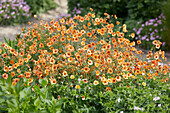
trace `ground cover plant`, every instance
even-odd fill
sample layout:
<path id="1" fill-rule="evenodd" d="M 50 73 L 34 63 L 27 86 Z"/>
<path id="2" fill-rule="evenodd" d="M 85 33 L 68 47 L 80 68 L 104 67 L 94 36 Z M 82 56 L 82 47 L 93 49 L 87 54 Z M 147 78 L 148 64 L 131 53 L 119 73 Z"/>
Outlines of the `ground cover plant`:
<path id="1" fill-rule="evenodd" d="M 135 48 L 135 44 L 140 45 L 142 41 L 130 42 L 125 36 L 128 32 L 124 23 L 122 27 L 116 15 L 110 15 L 104 12 L 105 18 L 97 17 L 96 16 L 92 9 L 89 9 L 92 11 L 83 17 L 78 15 L 73 18 L 63 18 L 58 21 L 52 20 L 50 23 L 42 21 L 38 24 L 34 22 L 33 26 L 27 29 L 23 28 L 21 34 L 17 36 L 15 41 L 7 41 L 1 45 L 0 54 L 0 70 L 1 76 L 0 80 L 1 100 L 0 110 L 4 112 L 60 112 L 64 113 L 71 112 L 77 112 L 81 113 L 92 112 L 140 112 L 169 112 L 169 76 L 170 68 L 168 64 L 163 64 L 159 58 L 161 58 L 166 61 L 165 52 L 161 50 L 157 51 L 150 51 L 145 57 L 142 51 Z M 160 47 L 162 43 L 158 40 L 153 40 L 153 47 Z M 129 37 L 134 38 L 136 34 L 132 33 L 129 33 Z"/>

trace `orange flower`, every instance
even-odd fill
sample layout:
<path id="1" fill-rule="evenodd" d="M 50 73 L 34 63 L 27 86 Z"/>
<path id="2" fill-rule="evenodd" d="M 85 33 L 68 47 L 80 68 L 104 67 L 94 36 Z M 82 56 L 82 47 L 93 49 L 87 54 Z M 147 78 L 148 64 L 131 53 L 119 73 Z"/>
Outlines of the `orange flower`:
<path id="1" fill-rule="evenodd" d="M 110 67 L 108 70 L 109 75 L 110 74 L 114 73 L 113 72 L 113 71 Z"/>
<path id="2" fill-rule="evenodd" d="M 128 79 L 128 76 L 127 75 L 123 75 L 124 80 L 125 79 Z"/>
<path id="3" fill-rule="evenodd" d="M 112 51 L 108 50 L 107 49 L 106 54 L 110 55 L 112 53 L 110 52 Z"/>
<path id="4" fill-rule="evenodd" d="M 72 56 L 71 58 L 70 56 L 68 59 L 68 62 L 72 62 L 73 60 Z"/>
<path id="5" fill-rule="evenodd" d="M 110 63 L 112 63 L 112 59 L 111 58 L 107 58 L 107 62 Z"/>
<path id="6" fill-rule="evenodd" d="M 87 33 L 87 36 L 90 37 L 92 36 L 92 33 Z"/>
<path id="7" fill-rule="evenodd" d="M 88 64 L 91 65 L 93 64 L 93 61 L 92 60 L 88 60 Z"/>
<path id="8" fill-rule="evenodd" d="M 156 49 L 159 49 L 160 48 L 160 44 L 156 44 Z"/>
<path id="9" fill-rule="evenodd" d="M 135 33 L 132 33 L 131 36 L 133 39 L 135 37 Z"/>
<path id="10" fill-rule="evenodd" d="M 17 83 L 18 82 L 21 80 L 19 78 L 15 78 L 14 80 L 13 78 L 13 82 Z"/>
<path id="11" fill-rule="evenodd" d="M 29 53 L 27 56 L 28 59 L 31 59 L 31 55 Z"/>
<path id="12" fill-rule="evenodd" d="M 60 41 L 63 42 L 65 41 L 65 37 L 61 37 Z"/>
<path id="13" fill-rule="evenodd" d="M 99 83 L 96 79 L 93 83 L 94 85 L 98 85 Z"/>
<path id="14" fill-rule="evenodd" d="M 84 84 L 85 83 L 88 83 L 87 79 L 83 79 Z"/>
<path id="15" fill-rule="evenodd" d="M 57 83 L 56 79 L 51 79 L 50 81 L 52 85 Z"/>
<path id="16" fill-rule="evenodd" d="M 20 65 L 17 63 L 16 62 L 13 66 L 13 68 L 18 69 L 16 68 Z"/>
<path id="17" fill-rule="evenodd" d="M 116 83 L 116 78 L 112 78 L 112 83 Z"/>
<path id="18" fill-rule="evenodd" d="M 7 72 L 9 71 L 9 68 L 6 66 L 4 66 L 4 71 Z"/>
<path id="19" fill-rule="evenodd" d="M 152 43 L 154 44 L 152 45 L 155 45 L 159 42 L 156 40 L 155 39 Z"/>
<path id="20" fill-rule="evenodd" d="M 3 79 L 7 79 L 8 78 L 8 74 L 6 73 L 5 73 L 2 75 Z"/>
<path id="21" fill-rule="evenodd" d="M 11 76 L 14 77 L 15 76 L 15 72 L 11 72 Z"/>
<path id="22" fill-rule="evenodd" d="M 99 63 L 95 63 L 95 66 L 98 67 L 99 67 Z"/>
<path id="23" fill-rule="evenodd" d="M 50 60 L 51 65 L 52 64 L 56 63 L 55 62 L 55 61 L 52 57 Z"/>
<path id="24" fill-rule="evenodd" d="M 76 89 L 80 89 L 80 86 L 78 85 L 75 86 Z"/>
<path id="25" fill-rule="evenodd" d="M 95 22 L 100 22 L 100 20 L 101 19 L 97 18 L 96 17 Z"/>
<path id="26" fill-rule="evenodd" d="M 7 54 L 5 52 L 3 55 L 3 58 L 6 58 L 7 56 Z"/>
<path id="27" fill-rule="evenodd" d="M 118 21 L 115 23 L 118 25 L 121 23 Z"/>
<path id="28" fill-rule="evenodd" d="M 15 51 L 15 49 L 11 49 L 10 52 L 12 55 Z"/>
<path id="29" fill-rule="evenodd" d="M 103 85 L 108 85 L 108 80 L 106 79 L 102 81 Z"/>
<path id="30" fill-rule="evenodd" d="M 71 52 L 67 52 L 66 55 L 66 57 L 70 57 L 71 56 Z"/>
<path id="31" fill-rule="evenodd" d="M 12 68 L 14 67 L 10 66 L 8 67 L 9 71 L 12 71 L 14 69 Z"/>
<path id="32" fill-rule="evenodd" d="M 67 72 L 65 70 L 62 75 L 65 77 L 68 76 Z"/>
<path id="33" fill-rule="evenodd" d="M 12 85 L 15 86 L 16 86 L 16 82 L 12 82 Z"/>
<path id="34" fill-rule="evenodd" d="M 24 60 L 26 63 L 30 60 L 28 58 L 24 58 Z"/>
<path id="35" fill-rule="evenodd" d="M 23 59 L 19 59 L 19 64 L 22 65 L 23 65 L 24 61 Z"/>
<path id="36" fill-rule="evenodd" d="M 26 78 L 30 78 L 31 74 L 31 72 L 26 72 Z"/>
<path id="37" fill-rule="evenodd" d="M 87 72 L 89 71 L 89 67 L 84 67 L 84 71 Z"/>
<path id="38" fill-rule="evenodd" d="M 24 76 L 25 75 L 22 74 L 18 75 L 18 78 L 23 78 Z"/>
<path id="39" fill-rule="evenodd" d="M 44 46 L 43 43 L 40 43 L 39 46 L 41 48 L 45 47 Z"/>
<path id="40" fill-rule="evenodd" d="M 117 76 L 116 79 L 116 81 L 121 81 L 121 76 Z"/>
<path id="41" fill-rule="evenodd" d="M 139 40 L 138 39 L 137 44 L 141 44 L 141 40 Z"/>
<path id="42" fill-rule="evenodd" d="M 92 10 L 94 9 L 90 8 L 91 11 L 94 11 Z"/>
<path id="43" fill-rule="evenodd" d="M 23 50 L 22 52 L 19 53 L 19 56 L 23 56 L 24 54 Z"/>
<path id="44" fill-rule="evenodd" d="M 111 88 L 110 87 L 106 87 L 106 91 L 111 91 Z"/>
<path id="45" fill-rule="evenodd" d="M 99 75 L 100 73 L 101 72 L 97 70 L 96 73 L 96 75 Z"/>
<path id="46" fill-rule="evenodd" d="M 91 26 L 91 23 L 90 22 L 86 25 Z"/>

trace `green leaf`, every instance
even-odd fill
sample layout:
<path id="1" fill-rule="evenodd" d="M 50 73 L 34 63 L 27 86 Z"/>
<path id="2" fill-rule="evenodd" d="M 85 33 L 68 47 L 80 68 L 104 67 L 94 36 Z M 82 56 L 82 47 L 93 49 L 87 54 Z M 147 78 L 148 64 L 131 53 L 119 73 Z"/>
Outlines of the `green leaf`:
<path id="1" fill-rule="evenodd" d="M 40 84 L 44 86 L 48 85 L 47 84 L 47 80 L 45 79 L 39 79 Z"/>
<path id="2" fill-rule="evenodd" d="M 9 100 L 8 98 L 7 103 L 10 108 L 17 108 L 17 104 L 18 106 L 16 99 L 14 98 L 10 99 Z"/>
<path id="3" fill-rule="evenodd" d="M 52 97 L 52 104 L 55 105 L 56 101 L 53 95 Z"/>
<path id="4" fill-rule="evenodd" d="M 9 42 L 7 38 L 5 36 L 4 38 L 5 42 L 9 45 Z"/>
<path id="5" fill-rule="evenodd" d="M 40 101 L 39 97 L 35 100 L 34 104 L 37 108 L 41 102 L 41 99 Z"/>
<path id="6" fill-rule="evenodd" d="M 23 91 L 22 91 L 18 94 L 20 94 L 20 100 L 25 98 L 27 96 L 25 92 Z"/>
<path id="7" fill-rule="evenodd" d="M 40 87 L 37 85 L 35 85 L 34 88 L 35 92 L 40 92 Z"/>

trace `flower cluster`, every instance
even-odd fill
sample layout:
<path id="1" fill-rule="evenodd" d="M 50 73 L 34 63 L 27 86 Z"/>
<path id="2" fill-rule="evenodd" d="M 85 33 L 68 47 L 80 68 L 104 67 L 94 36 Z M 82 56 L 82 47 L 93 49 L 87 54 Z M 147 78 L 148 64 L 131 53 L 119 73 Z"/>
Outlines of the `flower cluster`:
<path id="1" fill-rule="evenodd" d="M 73 18 L 61 19 L 57 21 L 52 20 L 50 23 L 41 21 L 39 25 L 34 23 L 32 28 L 28 28 L 28 30 L 22 29 L 23 38 L 18 38 L 17 46 L 20 48 L 16 50 L 12 48 L 5 43 L 2 44 L 2 48 L 5 52 L 0 49 L 0 63 L 1 67 L 0 70 L 4 79 L 12 78 L 12 84 L 15 86 L 19 80 L 23 82 L 23 78 L 28 80 L 30 85 L 35 83 L 37 84 L 38 79 L 42 79 L 46 78 L 49 82 L 48 83 L 52 85 L 65 85 L 72 89 L 87 91 L 96 90 L 107 91 L 111 91 L 113 87 L 127 86 L 128 87 L 142 87 L 152 83 L 154 80 L 165 83 L 169 80 L 168 79 L 170 69 L 167 64 L 159 65 L 160 60 L 159 57 L 165 58 L 165 52 L 160 50 L 156 52 L 149 51 L 146 57 L 142 55 L 143 53 L 142 51 L 135 48 L 135 42 L 130 42 L 128 39 L 124 38 L 126 32 L 127 34 L 126 25 L 120 26 L 120 22 L 117 19 L 116 15 L 111 16 L 106 13 L 105 12 L 106 18 L 95 17 L 94 12 L 90 12 L 83 17 L 78 15 Z M 107 21 L 108 17 L 115 19 L 115 23 L 111 23 Z M 130 35 L 134 38 L 134 33 Z M 139 55 L 142 57 L 137 57 Z M 145 58 L 147 59 L 140 59 Z"/>
<path id="2" fill-rule="evenodd" d="M 147 49 L 150 49 L 152 46 L 151 42 L 155 40 L 166 41 L 162 39 L 162 34 L 165 29 L 162 24 L 163 22 L 161 21 L 165 20 L 165 18 L 162 13 L 158 18 L 152 19 L 149 20 L 144 23 L 141 22 L 141 21 L 137 23 L 138 25 L 138 29 L 134 28 L 133 27 L 133 32 L 134 30 L 137 36 L 135 38 L 136 40 L 140 40 L 144 43 L 141 45 Z M 165 42 L 159 44 L 163 46 L 161 47 L 165 47 Z"/>
<path id="3" fill-rule="evenodd" d="M 30 8 L 24 0 L 3 0 L 1 1 L 0 2 L 0 18 L 1 22 L 0 23 L 3 24 L 9 24 L 14 21 L 19 22 L 22 20 L 25 20 L 22 18 L 28 18 L 31 14 L 29 12 Z"/>

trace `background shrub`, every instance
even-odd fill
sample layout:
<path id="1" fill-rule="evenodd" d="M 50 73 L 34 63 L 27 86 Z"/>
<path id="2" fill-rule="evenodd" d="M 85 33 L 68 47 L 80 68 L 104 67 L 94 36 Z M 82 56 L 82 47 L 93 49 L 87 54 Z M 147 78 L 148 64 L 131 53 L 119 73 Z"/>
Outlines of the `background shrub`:
<path id="1" fill-rule="evenodd" d="M 30 8 L 24 0 L 4 0 L 0 1 L 0 25 L 4 24 L 7 25 L 5 24 L 20 23 L 25 22 L 30 16 L 31 15 L 29 11 L 30 11 Z"/>
<path id="2" fill-rule="evenodd" d="M 170 10 L 170 0 L 168 0 L 167 3 L 166 2 L 162 8 L 163 13 L 166 19 L 165 18 L 165 22 L 164 20 L 163 23 L 166 28 L 165 32 L 164 32 L 163 36 L 166 42 L 166 43 L 169 51 L 170 47 L 170 12 L 169 14 Z"/>
<path id="3" fill-rule="evenodd" d="M 30 7 L 31 7 L 30 12 L 33 14 L 38 14 L 44 12 L 45 12 L 50 9 L 56 8 L 57 4 L 53 1 L 55 0 L 25 0 Z"/>
<path id="4" fill-rule="evenodd" d="M 68 0 L 69 13 L 70 13 L 74 10 L 74 6 L 75 6 L 79 3 L 81 8 L 85 9 L 85 10 L 82 11 L 82 15 L 86 14 L 88 11 L 87 9 L 92 8 L 93 8 L 96 13 L 97 14 L 101 16 L 105 13 L 107 13 L 111 15 L 114 14 L 112 15 L 116 14 L 119 18 L 123 18 L 124 22 L 126 20 L 132 19 L 139 20 L 146 20 L 157 17 L 161 12 L 161 8 L 160 8 L 163 3 L 167 1 L 165 0 L 139 0 L 137 3 L 136 0 L 128 0 L 130 1 L 124 0 L 84 0 Z"/>
<path id="5" fill-rule="evenodd" d="M 89 10 L 89 8 L 93 8 L 97 16 L 98 15 L 103 16 L 104 13 L 113 14 L 118 14 L 116 15 L 120 18 L 124 18 L 127 17 L 128 14 L 127 9 L 126 7 L 125 7 L 127 3 L 126 0 L 84 0 L 86 1 L 82 0 L 68 0 L 69 13 L 72 13 L 74 9 L 74 5 L 75 6 L 79 3 L 81 8 L 83 8 L 84 9 L 81 14 L 82 15 L 88 14 L 87 13 Z"/>

